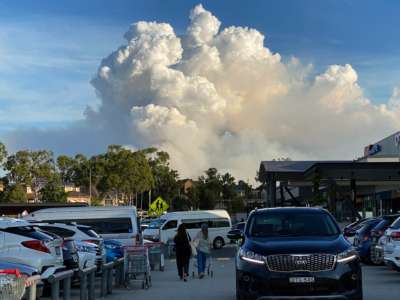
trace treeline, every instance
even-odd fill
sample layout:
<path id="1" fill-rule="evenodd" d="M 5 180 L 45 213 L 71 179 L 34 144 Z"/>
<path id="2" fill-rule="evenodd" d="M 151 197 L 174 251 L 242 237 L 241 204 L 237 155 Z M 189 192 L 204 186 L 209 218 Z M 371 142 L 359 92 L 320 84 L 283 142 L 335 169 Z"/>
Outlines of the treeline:
<path id="1" fill-rule="evenodd" d="M 24 150 L 19 151 L 14 154 L 8 154 L 5 146 L 0 142 L 0 163 L 3 170 L 3 190 L 0 194 L 0 202 L 21 203 L 28 201 L 27 191 L 29 188 L 34 200 L 40 202 L 67 202 L 67 194 L 63 186 L 73 185 L 92 195 L 92 204 L 99 204 L 106 196 L 113 199 L 117 199 L 125 203 L 138 203 L 138 200 L 153 198 L 161 195 L 174 210 L 187 209 L 212 209 L 219 204 L 224 205 L 232 211 L 241 211 L 243 207 L 243 194 L 241 197 L 235 190 L 237 186 L 235 180 L 229 173 L 221 174 L 214 168 L 209 169 L 184 191 L 182 187 L 182 182 L 177 171 L 171 168 L 169 153 L 152 148 L 134 151 L 118 145 L 110 145 L 105 153 L 89 157 L 79 154 L 73 157 L 64 155 L 55 157 L 51 151 L 43 150 L 38 151 Z M 240 181 L 245 191 L 251 191 L 251 187 Z M 146 209 L 148 201 L 142 201 Z"/>

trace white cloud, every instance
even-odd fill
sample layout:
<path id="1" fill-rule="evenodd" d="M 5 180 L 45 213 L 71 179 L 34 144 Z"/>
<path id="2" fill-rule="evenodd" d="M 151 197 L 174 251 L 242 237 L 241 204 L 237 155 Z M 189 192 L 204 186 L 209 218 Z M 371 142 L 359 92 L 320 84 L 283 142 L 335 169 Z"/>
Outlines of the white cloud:
<path id="1" fill-rule="evenodd" d="M 350 64 L 329 66 L 325 72 L 312 77 L 312 66 L 303 64 L 295 57 L 285 63 L 278 53 L 274 53 L 264 45 L 264 35 L 255 29 L 231 26 L 221 30 L 219 20 L 200 5 L 192 10 L 187 32 L 179 38 L 169 24 L 154 22 L 139 22 L 132 24 L 125 37 L 128 42 L 103 60 L 92 83 L 101 102 L 98 110 L 87 110 L 87 120 L 79 126 L 80 139 L 104 146 L 109 143 L 118 143 L 134 147 L 157 146 L 170 152 L 174 164 L 184 176 L 197 176 L 210 165 L 228 171 L 239 177 L 252 179 L 260 161 L 284 156 L 296 159 L 351 159 L 361 152 L 362 146 L 398 129 L 400 124 L 400 110 L 392 103 L 397 103 L 399 96 L 398 88 L 393 94 L 392 100 L 386 105 L 375 105 L 365 96 L 359 83 L 357 73 Z M 14 138 L 14 143 L 18 144 L 18 139 Z"/>

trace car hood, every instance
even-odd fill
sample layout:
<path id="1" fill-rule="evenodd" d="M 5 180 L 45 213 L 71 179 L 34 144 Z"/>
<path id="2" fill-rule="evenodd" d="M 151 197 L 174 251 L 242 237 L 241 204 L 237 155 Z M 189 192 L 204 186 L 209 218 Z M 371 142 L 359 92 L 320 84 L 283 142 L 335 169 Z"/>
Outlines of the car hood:
<path id="1" fill-rule="evenodd" d="M 341 235 L 337 236 L 321 237 L 289 237 L 267 238 L 246 238 L 244 248 L 262 255 L 285 254 L 299 254 L 322 253 L 336 254 L 346 250 L 352 245 Z"/>

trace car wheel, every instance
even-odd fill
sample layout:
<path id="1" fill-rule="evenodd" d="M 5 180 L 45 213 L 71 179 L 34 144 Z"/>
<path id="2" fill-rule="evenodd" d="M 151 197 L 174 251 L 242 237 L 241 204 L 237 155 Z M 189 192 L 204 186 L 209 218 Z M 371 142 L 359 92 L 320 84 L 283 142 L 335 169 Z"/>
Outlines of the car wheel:
<path id="1" fill-rule="evenodd" d="M 369 260 L 373 265 L 382 265 L 383 263 L 383 259 L 379 255 L 378 256 L 374 247 L 371 247 L 370 251 L 370 255 Z"/>
<path id="2" fill-rule="evenodd" d="M 213 248 L 216 249 L 221 249 L 224 245 L 224 240 L 220 237 L 218 237 L 214 239 L 213 244 Z"/>

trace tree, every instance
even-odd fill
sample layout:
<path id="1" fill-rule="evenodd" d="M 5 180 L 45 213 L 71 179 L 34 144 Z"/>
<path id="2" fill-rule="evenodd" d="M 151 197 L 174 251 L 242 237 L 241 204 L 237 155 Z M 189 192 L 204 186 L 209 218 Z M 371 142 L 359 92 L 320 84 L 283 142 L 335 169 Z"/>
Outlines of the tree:
<path id="1" fill-rule="evenodd" d="M 74 177 L 77 165 L 76 160 L 68 156 L 64 155 L 60 155 L 57 159 L 57 167 L 58 171 L 60 174 L 62 183 L 65 184 L 74 182 Z"/>
<path id="2" fill-rule="evenodd" d="M 8 172 L 7 176 L 10 183 L 13 184 L 19 184 L 27 187 L 31 187 L 35 200 L 38 200 L 38 192 L 51 178 L 56 171 L 54 164 L 53 155 L 51 151 L 42 150 L 38 151 L 34 151 L 22 150 L 24 151 L 19 151 L 15 154 L 8 157 L 4 167 Z"/>
<path id="3" fill-rule="evenodd" d="M 46 203 L 55 203 L 53 202 L 66 203 L 67 201 L 67 194 L 64 190 L 63 186 L 61 182 L 61 179 L 59 174 L 57 174 L 49 181 L 47 183 L 40 191 L 41 199 L 42 202 Z"/>
<path id="4" fill-rule="evenodd" d="M 0 167 L 2 166 L 6 159 L 8 155 L 7 150 L 5 146 L 1 141 L 0 143 Z"/>
<path id="5" fill-rule="evenodd" d="M 9 203 L 26 203 L 27 201 L 27 196 L 25 188 L 20 184 L 11 184 L 13 185 L 8 185 L 5 191 L 4 192 L 2 202 Z"/>
<path id="6" fill-rule="evenodd" d="M 149 163 L 154 180 L 153 194 L 158 196 L 162 196 L 167 202 L 173 205 L 175 200 L 180 202 L 180 186 L 178 181 L 179 177 L 178 172 L 170 167 L 170 157 L 168 153 L 164 151 L 159 151 L 155 148 L 149 148 L 142 151 L 148 157 Z M 178 202 L 176 205 L 180 205 Z"/>
<path id="7" fill-rule="evenodd" d="M 201 176 L 198 181 L 199 203 L 199 209 L 213 209 L 216 205 L 221 199 L 223 189 L 221 177 L 216 168 L 210 168 L 205 171 L 206 176 Z"/>

